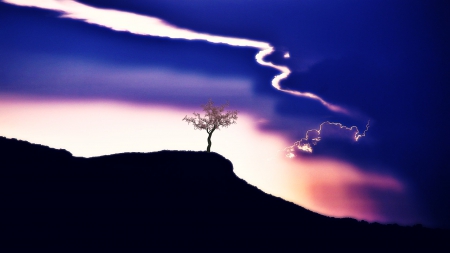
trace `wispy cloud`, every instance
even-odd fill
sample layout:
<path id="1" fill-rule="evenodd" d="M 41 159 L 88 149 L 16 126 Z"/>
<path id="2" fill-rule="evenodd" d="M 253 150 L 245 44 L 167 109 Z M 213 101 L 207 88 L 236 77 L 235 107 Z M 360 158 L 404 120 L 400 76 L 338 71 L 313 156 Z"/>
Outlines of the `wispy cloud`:
<path id="1" fill-rule="evenodd" d="M 264 58 L 274 52 L 275 48 L 267 42 L 258 41 L 241 38 L 229 37 L 196 32 L 191 30 L 178 27 L 158 18 L 134 13 L 110 9 L 105 9 L 97 8 L 71 0 L 3 0 L 3 2 L 19 6 L 40 8 L 60 12 L 62 17 L 83 21 L 87 23 L 102 26 L 117 31 L 129 32 L 135 34 L 170 38 L 174 39 L 197 40 L 207 41 L 211 43 L 224 44 L 232 46 L 249 47 L 260 50 L 256 57 L 256 61 L 261 65 L 274 68 L 282 73 L 273 78 L 272 82 L 272 86 L 278 90 L 297 96 L 305 97 L 316 100 L 332 111 L 346 114 L 349 112 L 341 107 L 331 104 L 315 94 L 284 89 L 281 87 L 280 82 L 291 74 L 289 67 L 276 65 L 270 62 L 264 61 Z"/>

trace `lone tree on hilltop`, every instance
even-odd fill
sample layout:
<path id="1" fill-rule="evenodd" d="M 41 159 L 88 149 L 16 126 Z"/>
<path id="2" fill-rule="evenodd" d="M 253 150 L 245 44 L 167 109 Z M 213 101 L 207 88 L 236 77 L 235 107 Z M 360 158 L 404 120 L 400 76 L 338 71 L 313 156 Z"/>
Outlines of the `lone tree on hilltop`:
<path id="1" fill-rule="evenodd" d="M 216 129 L 220 131 L 220 127 L 227 127 L 232 124 L 236 123 L 238 111 L 237 110 L 224 112 L 225 107 L 229 106 L 228 101 L 226 104 L 219 106 L 214 106 L 213 100 L 209 99 L 208 103 L 202 105 L 203 111 L 206 113 L 204 117 L 201 117 L 199 113 L 194 112 L 194 117 L 187 117 L 187 114 L 182 120 L 194 125 L 194 129 L 205 130 L 208 134 L 207 142 L 208 140 L 207 152 L 210 152 L 211 146 L 211 137 L 213 133 Z"/>

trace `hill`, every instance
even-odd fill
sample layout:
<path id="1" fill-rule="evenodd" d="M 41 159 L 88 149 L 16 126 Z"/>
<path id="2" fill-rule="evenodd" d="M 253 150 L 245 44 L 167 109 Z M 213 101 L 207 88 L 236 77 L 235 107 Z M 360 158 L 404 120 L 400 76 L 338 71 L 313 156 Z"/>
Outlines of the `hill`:
<path id="1" fill-rule="evenodd" d="M 220 248 L 227 247 L 232 248 L 241 242 L 260 241 L 253 250 L 269 242 L 282 242 L 303 247 L 353 247 L 363 250 L 369 247 L 383 247 L 393 249 L 447 247 L 450 240 L 450 232 L 446 230 L 430 229 L 421 226 L 407 227 L 364 222 L 348 218 L 340 219 L 323 216 L 274 196 L 265 193 L 236 176 L 231 162 L 217 153 L 185 151 L 163 151 L 151 153 L 128 153 L 89 158 L 74 157 L 68 152 L 13 139 L 0 137 L 0 182 L 2 213 L 0 220 L 3 240 L 11 247 L 34 250 L 42 246 L 56 246 L 65 248 L 80 247 L 85 250 L 94 246 L 124 248 L 146 249 L 158 245 L 183 248 L 193 244 L 205 244 Z"/>

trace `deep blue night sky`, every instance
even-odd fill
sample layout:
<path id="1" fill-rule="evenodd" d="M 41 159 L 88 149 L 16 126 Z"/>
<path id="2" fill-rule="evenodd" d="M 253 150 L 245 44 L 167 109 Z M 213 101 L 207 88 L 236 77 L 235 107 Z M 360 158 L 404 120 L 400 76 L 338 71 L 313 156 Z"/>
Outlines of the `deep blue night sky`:
<path id="1" fill-rule="evenodd" d="M 346 108 L 350 113 L 346 115 L 330 111 L 315 100 L 294 96 L 278 91 L 271 86 L 271 80 L 279 71 L 256 64 L 254 58 L 259 49 L 148 36 L 116 31 L 69 18 L 60 18 L 57 12 L 35 8 L 23 7 L 0 2 L 0 94 L 29 95 L 45 98 L 76 99 L 108 99 L 140 104 L 161 104 L 187 108 L 196 108 L 210 97 L 220 101 L 228 100 L 238 109 L 260 117 L 274 119 L 260 127 L 264 131 L 277 131 L 293 142 L 305 137 L 306 130 L 319 127 L 321 121 L 339 122 L 346 126 L 356 126 L 362 131 L 370 119 L 370 129 L 358 142 L 349 142 L 347 138 L 323 137 L 311 154 L 303 154 L 298 150 L 296 159 L 312 157 L 331 157 L 348 162 L 368 171 L 392 175 L 409 185 L 419 221 L 431 226 L 450 228 L 450 177 L 447 146 L 450 140 L 448 126 L 450 55 L 450 5 L 447 1 L 391 0 L 316 0 L 262 0 L 258 1 L 200 0 L 185 1 L 169 0 L 85 0 L 77 2 L 100 8 L 121 10 L 159 18 L 179 27 L 198 32 L 268 42 L 278 50 L 264 59 L 273 63 L 288 66 L 293 73 L 280 84 L 285 89 L 312 92 L 329 102 Z M 250 80 L 250 96 L 237 91 L 237 85 L 200 87 L 177 83 L 172 87 L 158 85 L 165 80 L 155 80 L 152 85 L 138 85 L 149 76 L 119 79 L 106 77 L 113 73 L 127 73 L 145 68 L 231 80 Z M 252 98 L 264 98 L 273 102 L 273 115 L 254 104 Z M 389 194 L 373 191 L 372 196 L 390 202 Z M 290 55 L 289 60 L 282 57 L 287 51 Z M 3 127 L 0 120 L 0 136 Z"/>

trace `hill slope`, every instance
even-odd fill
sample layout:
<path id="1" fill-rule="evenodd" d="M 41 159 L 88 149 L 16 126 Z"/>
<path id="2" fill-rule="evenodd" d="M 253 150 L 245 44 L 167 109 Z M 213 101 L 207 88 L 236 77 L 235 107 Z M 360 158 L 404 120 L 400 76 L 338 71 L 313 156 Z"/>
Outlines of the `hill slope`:
<path id="1" fill-rule="evenodd" d="M 322 216 L 291 203 L 265 193 L 236 176 L 230 161 L 215 153 L 172 151 L 163 151 L 152 153 L 129 153 L 90 158 L 73 157 L 69 152 L 17 140 L 0 137 L 1 166 L 0 173 L 1 202 L 3 214 L 0 219 L 0 225 L 3 229 L 3 238 L 13 244 L 33 247 L 30 242 L 54 242 L 80 245 L 95 242 L 129 242 L 133 245 L 146 245 L 150 242 L 183 242 L 201 241 L 218 244 L 253 239 L 271 241 L 283 240 L 310 246 L 319 245 L 324 242 L 363 247 L 369 243 L 380 246 L 411 247 L 444 244 L 450 236 L 447 230 L 435 230 L 418 227 L 405 227 L 390 225 L 371 224 L 350 219 L 339 219 Z"/>

